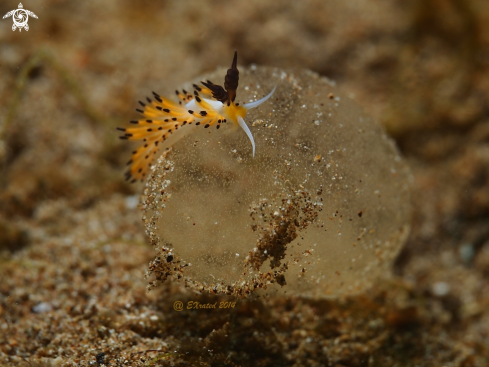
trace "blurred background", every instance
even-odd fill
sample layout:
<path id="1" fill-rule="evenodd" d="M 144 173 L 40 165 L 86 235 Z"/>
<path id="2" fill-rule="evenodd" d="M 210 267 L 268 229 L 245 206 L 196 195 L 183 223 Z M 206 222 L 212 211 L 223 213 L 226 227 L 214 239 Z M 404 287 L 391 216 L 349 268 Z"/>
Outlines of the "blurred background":
<path id="1" fill-rule="evenodd" d="M 98 343 L 112 336 L 99 331 L 89 343 L 91 352 L 72 346 L 69 352 L 48 352 L 68 326 L 55 332 L 49 324 L 42 324 L 47 336 L 28 346 L 28 330 L 37 322 L 35 307 L 60 294 L 56 286 L 47 286 L 39 266 L 25 265 L 34 257 L 48 268 L 55 262 L 64 282 L 74 284 L 68 273 L 83 269 L 80 282 L 98 278 L 89 268 L 93 264 L 131 275 L 131 289 L 138 294 L 132 312 L 160 312 L 165 325 L 109 324 L 119 332 L 128 331 L 151 339 L 154 345 L 184 348 L 177 356 L 163 355 L 157 363 L 190 363 L 184 355 L 192 355 L 192 362 L 229 364 L 280 365 L 396 366 L 427 365 L 482 366 L 489 362 L 489 3 L 485 0 L 360 0 L 345 2 L 329 0 L 276 1 L 258 0 L 236 1 L 149 1 L 117 0 L 91 1 L 33 0 L 21 4 L 39 17 L 29 17 L 29 31 L 12 31 L 12 17 L 0 20 L 0 279 L 2 328 L 8 331 L 0 342 L 0 357 L 11 364 L 17 358 L 80 358 L 95 361 L 95 349 L 105 351 L 115 360 L 113 349 Z M 119 141 L 115 129 L 135 117 L 136 102 L 152 92 L 171 93 L 179 84 L 222 65 L 227 67 L 236 48 L 242 68 L 251 64 L 288 68 L 308 68 L 330 78 L 385 127 L 410 165 L 414 176 L 412 233 L 394 268 L 395 278 L 367 296 L 352 298 L 346 303 L 333 301 L 275 300 L 267 304 L 243 303 L 237 313 L 220 314 L 203 325 L 198 313 L 185 322 L 157 297 L 182 297 L 171 285 L 151 297 L 144 293 L 143 271 L 153 252 L 146 243 L 138 209 L 133 202 L 143 190 L 143 184 L 129 185 L 123 181 L 124 164 L 132 147 Z M 101 250 L 96 260 L 98 246 L 85 248 L 82 231 L 100 239 L 101 224 L 86 224 L 110 218 L 113 228 L 103 228 L 102 247 L 121 238 L 135 262 L 122 264 L 112 255 Z M 61 300 L 58 305 L 50 303 L 47 311 L 60 323 L 76 318 Z M 105 307 L 115 313 L 120 301 L 112 297 L 126 292 L 123 286 L 112 295 L 106 293 Z M 81 235 L 60 252 L 57 241 L 72 234 L 77 227 Z M 18 7 L 17 1 L 3 0 L 0 4 L 1 16 Z M 123 343 L 118 352 L 144 350 L 141 342 Z M 217 351 L 203 356 L 188 347 L 191 342 Z M 93 306 L 90 296 L 78 298 L 82 313 Z M 261 335 L 246 334 L 245 320 Z M 31 286 L 39 289 L 39 298 L 32 298 Z M 220 340 L 232 333 L 233 343 Z M 89 317 L 92 328 L 101 320 Z M 382 320 L 368 332 L 372 320 Z M 163 317 L 165 306 L 172 319 Z M 84 256 L 71 252 L 77 246 Z"/>

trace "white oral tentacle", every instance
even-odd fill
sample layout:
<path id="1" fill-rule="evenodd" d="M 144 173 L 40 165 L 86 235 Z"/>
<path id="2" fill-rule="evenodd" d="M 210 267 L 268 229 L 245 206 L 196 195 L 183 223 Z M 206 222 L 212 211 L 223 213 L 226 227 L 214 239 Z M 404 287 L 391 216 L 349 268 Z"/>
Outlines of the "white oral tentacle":
<path id="1" fill-rule="evenodd" d="M 255 154 L 255 143 L 252 134 L 245 121 L 239 115 L 238 117 L 238 122 L 241 127 L 245 132 L 249 138 L 252 144 L 253 152 L 253 158 Z"/>
<path id="2" fill-rule="evenodd" d="M 266 96 L 263 98 L 259 100 L 254 102 L 246 103 L 243 105 L 247 110 L 250 109 L 254 108 L 260 105 L 269 99 L 273 94 L 277 86 L 275 84 L 275 86 L 271 92 Z"/>

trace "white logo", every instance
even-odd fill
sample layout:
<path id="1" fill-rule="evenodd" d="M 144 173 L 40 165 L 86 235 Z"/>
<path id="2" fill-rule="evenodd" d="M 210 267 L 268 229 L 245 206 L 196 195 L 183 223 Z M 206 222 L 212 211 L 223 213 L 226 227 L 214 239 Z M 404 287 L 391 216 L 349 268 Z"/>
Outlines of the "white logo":
<path id="1" fill-rule="evenodd" d="M 27 32 L 29 29 L 29 27 L 27 23 L 28 21 L 29 15 L 35 18 L 38 18 L 34 13 L 28 10 L 23 9 L 23 5 L 19 2 L 18 8 L 9 12 L 5 15 L 4 14 L 3 19 L 7 18 L 11 16 L 13 17 L 13 23 L 12 30 L 14 31 L 18 28 L 20 32 L 23 27 Z"/>

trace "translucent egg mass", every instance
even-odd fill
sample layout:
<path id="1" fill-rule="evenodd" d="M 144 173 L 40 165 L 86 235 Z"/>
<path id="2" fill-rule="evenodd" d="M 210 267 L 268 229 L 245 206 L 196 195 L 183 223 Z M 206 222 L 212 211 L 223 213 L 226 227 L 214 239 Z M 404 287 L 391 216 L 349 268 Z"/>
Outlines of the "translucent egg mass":
<path id="1" fill-rule="evenodd" d="M 178 280 L 195 291 L 244 297 L 258 290 L 313 297 L 339 296 L 363 291 L 388 272 L 409 231 L 409 198 L 410 174 L 394 145 L 379 125 L 363 112 L 355 102 L 341 94 L 333 82 L 310 71 L 252 67 L 240 70 L 240 81 L 236 101 L 245 103 L 262 98 L 277 86 L 272 97 L 257 108 L 249 111 L 245 119 L 256 143 L 255 157 L 249 139 L 242 129 L 231 124 L 221 124 L 221 129 L 200 127 L 179 141 L 155 163 L 147 180 L 143 203 L 146 232 L 159 255 L 150 264 L 148 275 L 153 276 L 150 287 L 168 279 Z M 222 69 L 191 82 L 204 80 L 221 81 L 226 71 Z M 189 82 L 183 88 L 192 89 Z"/>

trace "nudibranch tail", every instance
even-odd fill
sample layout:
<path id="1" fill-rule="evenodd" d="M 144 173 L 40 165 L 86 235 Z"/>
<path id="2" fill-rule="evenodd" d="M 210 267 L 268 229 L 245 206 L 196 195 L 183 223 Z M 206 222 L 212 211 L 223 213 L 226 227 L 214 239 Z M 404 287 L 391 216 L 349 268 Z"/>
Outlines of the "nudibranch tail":
<path id="1" fill-rule="evenodd" d="M 127 164 L 131 166 L 126 173 L 126 179 L 132 182 L 139 180 L 143 181 L 157 154 L 161 150 L 167 150 L 179 140 L 193 131 L 196 127 L 202 125 L 205 129 L 214 126 L 219 129 L 222 123 L 230 121 L 244 130 L 251 142 L 253 150 L 253 158 L 255 154 L 255 143 L 251 132 L 244 119 L 248 109 L 255 108 L 270 98 L 276 87 L 265 97 L 255 102 L 248 103 L 241 106 L 234 103 L 239 80 L 239 72 L 237 68 L 237 52 L 235 52 L 232 64 L 225 77 L 224 88 L 209 81 L 201 82 L 204 87 L 193 84 L 194 90 L 193 95 L 184 90 L 175 92 L 180 101 L 174 102 L 153 92 L 153 99 L 147 97 L 146 102 L 138 101 L 143 109 L 136 109 L 144 118 L 130 121 L 135 127 L 117 128 L 125 134 L 119 138 L 126 140 L 141 140 L 144 144 L 133 152 L 131 159 Z M 206 99 L 200 95 L 210 96 Z"/>

